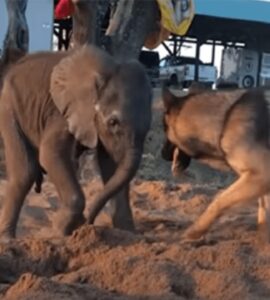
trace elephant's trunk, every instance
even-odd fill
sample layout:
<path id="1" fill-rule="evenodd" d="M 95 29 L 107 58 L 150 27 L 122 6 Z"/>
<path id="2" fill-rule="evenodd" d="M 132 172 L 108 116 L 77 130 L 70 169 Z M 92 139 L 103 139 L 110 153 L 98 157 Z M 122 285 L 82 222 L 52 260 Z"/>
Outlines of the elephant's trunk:
<path id="1" fill-rule="evenodd" d="M 110 199 L 112 197 L 121 190 L 122 187 L 130 181 L 134 177 L 139 166 L 142 154 L 142 149 L 129 149 L 126 153 L 122 161 L 119 165 L 114 174 L 106 184 L 102 192 L 98 196 L 95 200 L 91 208 L 88 219 L 88 224 L 93 224 L 97 216 L 102 209 Z"/>

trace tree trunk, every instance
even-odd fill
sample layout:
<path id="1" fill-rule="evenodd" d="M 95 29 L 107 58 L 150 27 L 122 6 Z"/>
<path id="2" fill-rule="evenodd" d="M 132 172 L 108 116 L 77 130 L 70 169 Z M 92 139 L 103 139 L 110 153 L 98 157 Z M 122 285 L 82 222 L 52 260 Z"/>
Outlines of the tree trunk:
<path id="1" fill-rule="evenodd" d="M 8 27 L 4 42 L 3 49 L 2 60 L 2 64 L 14 62 L 15 61 L 26 53 L 28 52 L 29 38 L 27 21 L 26 20 L 25 13 L 27 5 L 27 0 L 6 0 L 6 4 L 8 15 Z"/>
<path id="2" fill-rule="evenodd" d="M 2 56 L 0 60 L 0 89 L 5 70 L 7 69 L 8 65 L 15 62 L 28 51 L 29 38 L 28 37 L 28 29 L 27 22 L 25 17 L 25 13 L 27 5 L 27 0 L 6 0 L 6 4 L 8 15 L 8 26 L 7 31 L 3 45 Z"/>
<path id="3" fill-rule="evenodd" d="M 76 46 L 88 43 L 94 44 L 105 49 L 119 59 L 134 58 L 138 58 L 140 51 L 144 44 L 146 38 L 150 33 L 154 31 L 159 16 L 159 12 L 156 0 L 106 0 L 72 0 L 75 5 L 75 12 L 73 20 L 73 37 L 74 45 Z M 109 24 L 105 24 L 104 20 L 109 8 L 111 9 L 111 16 Z"/>
<path id="4" fill-rule="evenodd" d="M 146 1 L 142 0 L 119 0 L 114 14 L 110 20 L 109 28 L 107 28 L 106 35 L 110 37 L 111 40 L 110 51 L 114 56 L 120 59 L 134 58 L 138 58 L 140 52 L 148 35 L 155 30 L 159 14 L 158 7 L 155 0 L 150 0 Z"/>
<path id="5" fill-rule="evenodd" d="M 75 10 L 73 17 L 73 25 L 72 44 L 72 48 L 78 47 L 84 44 L 94 44 L 102 48 L 105 43 L 104 36 L 102 29 L 102 24 L 109 7 L 111 1 L 105 0 L 72 0 Z"/>
<path id="6" fill-rule="evenodd" d="M 75 8 L 73 20 L 72 44 L 72 48 L 76 48 L 84 44 L 91 43 L 95 43 L 96 39 L 96 34 L 95 30 L 96 22 L 97 8 L 98 0 L 72 0 Z"/>

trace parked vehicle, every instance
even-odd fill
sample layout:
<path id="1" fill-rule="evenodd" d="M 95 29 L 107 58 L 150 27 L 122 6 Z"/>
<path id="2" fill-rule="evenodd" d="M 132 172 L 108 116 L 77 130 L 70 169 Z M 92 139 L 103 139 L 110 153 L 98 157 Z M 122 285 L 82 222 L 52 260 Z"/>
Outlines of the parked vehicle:
<path id="1" fill-rule="evenodd" d="M 223 49 L 222 56 L 220 78 L 221 81 L 226 82 L 234 83 L 240 88 L 250 88 L 258 86 L 257 77 L 259 70 L 259 52 L 257 51 L 244 48 L 238 48 L 228 47 Z"/>
<path id="2" fill-rule="evenodd" d="M 260 54 L 258 50 L 253 50 L 245 48 L 238 48 L 228 47 L 223 50 L 222 56 L 220 77 L 217 81 L 227 85 L 233 83 L 236 87 L 241 88 L 249 88 L 261 86 L 270 86 L 270 53 L 261 53 L 261 63 L 260 60 Z"/>
<path id="3" fill-rule="evenodd" d="M 270 86 L 270 53 L 263 53 L 262 56 L 261 66 L 260 75 L 260 86 Z"/>
<path id="4" fill-rule="evenodd" d="M 169 80 L 170 84 L 175 85 L 180 85 L 185 88 L 189 87 L 192 82 L 195 78 L 195 72 L 196 58 L 190 57 L 183 57 L 167 56 L 161 60 L 159 65 L 160 69 L 160 80 Z M 208 64 L 204 64 L 200 59 L 199 62 L 199 81 L 207 85 L 211 86 L 216 81 L 217 77 L 217 68 L 214 66 Z"/>

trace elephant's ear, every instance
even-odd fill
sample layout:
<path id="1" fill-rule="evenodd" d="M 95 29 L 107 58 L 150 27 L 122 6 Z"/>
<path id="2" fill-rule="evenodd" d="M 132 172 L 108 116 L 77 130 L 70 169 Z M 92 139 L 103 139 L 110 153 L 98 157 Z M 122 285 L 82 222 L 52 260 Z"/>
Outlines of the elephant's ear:
<path id="1" fill-rule="evenodd" d="M 77 50 L 72 52 L 60 61 L 54 68 L 51 77 L 50 92 L 56 106 L 67 121 L 69 130 L 80 143 L 89 148 L 94 148 L 97 143 L 97 133 L 95 123 L 95 105 L 100 94 L 115 71 L 116 65 L 111 56 L 96 47 L 90 46 L 85 46 Z"/>

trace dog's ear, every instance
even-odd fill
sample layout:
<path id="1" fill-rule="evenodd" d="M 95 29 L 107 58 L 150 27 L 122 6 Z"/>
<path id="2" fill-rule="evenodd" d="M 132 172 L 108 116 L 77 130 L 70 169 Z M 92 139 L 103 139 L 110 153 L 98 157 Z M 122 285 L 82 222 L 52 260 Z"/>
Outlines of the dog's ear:
<path id="1" fill-rule="evenodd" d="M 162 90 L 162 98 L 164 106 L 166 110 L 170 109 L 172 106 L 176 101 L 176 97 L 169 89 L 166 85 L 163 85 Z"/>

